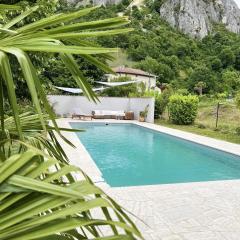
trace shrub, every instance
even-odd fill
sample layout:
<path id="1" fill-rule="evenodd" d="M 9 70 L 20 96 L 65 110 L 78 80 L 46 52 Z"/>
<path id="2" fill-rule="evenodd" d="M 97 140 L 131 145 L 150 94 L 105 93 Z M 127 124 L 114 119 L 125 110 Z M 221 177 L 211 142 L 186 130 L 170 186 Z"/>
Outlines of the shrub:
<path id="1" fill-rule="evenodd" d="M 220 93 L 216 94 L 216 98 L 219 100 L 225 100 L 227 97 L 227 93 L 223 92 L 225 93 Z"/>
<path id="2" fill-rule="evenodd" d="M 240 108 L 240 92 L 238 92 L 235 97 L 235 102 L 238 108 Z"/>
<path id="3" fill-rule="evenodd" d="M 160 94 L 156 96 L 155 97 L 155 118 L 159 118 L 164 112 L 169 102 L 169 99 L 172 94 L 172 89 L 170 88 L 165 89 L 161 94 Z"/>
<path id="4" fill-rule="evenodd" d="M 186 96 L 180 95 L 174 95 L 170 97 L 169 102 L 169 108 L 170 118 L 173 123 L 183 125 L 189 125 L 193 123 L 197 115 L 198 105 L 199 101 L 198 97 L 190 95 Z"/>
<path id="5" fill-rule="evenodd" d="M 223 124 L 225 125 L 221 125 L 220 128 L 220 132 L 224 134 L 228 134 L 231 133 L 231 129 L 230 126 Z"/>
<path id="6" fill-rule="evenodd" d="M 235 130 L 236 133 L 239 137 L 240 135 L 240 127 L 237 127 Z"/>
<path id="7" fill-rule="evenodd" d="M 182 95 L 186 96 L 190 94 L 188 90 L 184 88 L 183 89 L 179 89 L 175 92 L 177 93 L 175 94 Z"/>
<path id="8" fill-rule="evenodd" d="M 198 126 L 197 127 L 201 129 L 206 129 L 206 126 L 204 124 L 200 123 L 196 125 Z"/>

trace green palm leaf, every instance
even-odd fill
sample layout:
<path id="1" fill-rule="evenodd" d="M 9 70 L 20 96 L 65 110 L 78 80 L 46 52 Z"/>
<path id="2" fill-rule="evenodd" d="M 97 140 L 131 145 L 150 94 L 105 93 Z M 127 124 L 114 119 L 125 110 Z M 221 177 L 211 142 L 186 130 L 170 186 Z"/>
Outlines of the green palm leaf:
<path id="1" fill-rule="evenodd" d="M 25 11 L 20 15 L 13 19 L 5 25 L 4 24 L 3 29 L 7 29 L 6 30 L 10 28 L 16 24 L 21 21 L 32 13 L 38 9 L 38 6 L 37 6 L 30 8 L 31 9 Z"/>
<path id="2" fill-rule="evenodd" d="M 79 169 L 65 165 L 60 168 L 54 170 L 55 177 L 47 177 L 52 172 L 51 168 L 57 163 L 53 159 L 45 156 L 44 169 L 41 162 L 37 161 L 39 154 L 32 150 L 19 155 L 14 156 L 4 162 L 0 168 L 2 170 L 1 174 L 0 189 L 6 185 L 13 186 L 17 186 L 24 192 L 16 196 L 14 189 L 5 193 L 5 197 L 2 195 L 1 201 L 5 208 L 0 208 L 0 239 L 39 239 L 43 237 L 52 236 L 61 233 L 61 235 L 76 228 L 84 229 L 84 231 L 74 232 L 81 237 L 85 235 L 92 238 L 101 239 L 99 233 L 95 231 L 97 226 L 115 226 L 116 232 L 112 233 L 112 237 L 117 233 L 118 235 L 123 230 L 129 233 L 122 236 L 129 235 L 129 239 L 134 239 L 141 236 L 137 229 L 129 222 L 118 208 L 114 206 L 112 200 L 99 189 L 90 182 L 82 174 L 83 180 L 72 184 L 66 179 L 63 183 L 61 179 L 68 174 Z M 114 220 L 108 220 L 109 208 L 117 213 Z M 96 211 L 97 208 L 99 212 L 97 218 L 93 218 L 91 214 L 92 210 Z M 103 208 L 107 211 L 106 213 L 99 211 L 99 207 Z M 10 206 L 16 206 L 10 210 L 6 211 Z M 116 219 L 126 219 L 126 221 L 121 221 Z M 50 160 L 48 168 L 46 164 Z M 29 172 L 28 169 L 35 169 Z M 64 171 L 60 170 L 66 168 Z M 7 203 L 10 201 L 11 205 Z M 21 173 L 21 175 L 16 174 Z"/>
<path id="3" fill-rule="evenodd" d="M 137 239 L 142 238 L 138 230 L 126 213 L 117 203 L 92 183 L 88 176 L 77 167 L 68 165 L 68 159 L 57 139 L 56 133 L 72 146 L 74 145 L 62 136 L 61 131 L 73 131 L 73 130 L 58 128 L 53 111 L 47 100 L 46 95 L 40 81 L 36 70 L 27 52 L 41 52 L 58 54 L 78 85 L 83 91 L 85 96 L 90 100 L 96 101 L 98 100 L 90 85 L 78 67 L 73 55 L 78 54 L 91 63 L 107 72 L 111 72 L 111 69 L 95 58 L 97 54 L 103 58 L 110 59 L 109 53 L 118 49 L 102 48 L 90 42 L 91 38 L 129 32 L 131 29 L 117 29 L 117 27 L 127 24 L 128 20 L 124 17 L 88 22 L 77 22 L 79 18 L 92 12 L 95 8 L 88 8 L 72 13 L 54 15 L 21 27 L 17 28 L 17 23 L 36 11 L 38 7 L 34 7 L 21 14 L 0 28 L 0 115 L 1 119 L 0 140 L 0 240 L 15 239 L 22 239 L 26 240 L 35 239 L 41 240 L 98 239 L 108 240 L 129 239 Z M 16 59 L 26 82 L 36 113 L 25 113 L 19 115 L 18 100 L 16 96 L 12 68 L 9 60 L 10 56 Z M 13 116 L 4 119 L 4 89 L 11 107 Z M 0 4 L 0 10 L 19 10 L 18 6 L 8 6 Z M 76 174 L 81 177 L 81 182 L 75 179 Z M 105 232 L 106 226 L 109 231 Z"/>
<path id="4" fill-rule="evenodd" d="M 12 5 L 0 4 L 0 11 L 4 11 L 15 10 L 20 10 L 21 8 L 21 7 L 16 5 Z"/>

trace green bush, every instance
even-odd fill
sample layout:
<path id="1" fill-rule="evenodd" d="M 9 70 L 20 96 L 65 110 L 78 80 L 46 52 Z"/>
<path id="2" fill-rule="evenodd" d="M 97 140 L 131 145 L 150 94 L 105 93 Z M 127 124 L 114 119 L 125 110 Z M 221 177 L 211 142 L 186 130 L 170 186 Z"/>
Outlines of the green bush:
<path id="1" fill-rule="evenodd" d="M 180 95 L 172 95 L 169 100 L 169 105 L 168 103 L 169 108 L 170 118 L 173 123 L 181 125 L 189 125 L 193 123 L 197 115 L 198 107 L 199 100 L 198 97 L 190 95 L 186 96 Z"/>
<path id="2" fill-rule="evenodd" d="M 155 95 L 155 118 L 157 119 L 161 116 L 162 116 L 169 102 L 169 99 L 172 94 L 172 89 L 170 88 L 166 88 L 168 89 L 165 89 L 162 93 L 157 95 L 156 97 Z"/>
<path id="3" fill-rule="evenodd" d="M 180 89 L 179 88 L 176 92 L 176 94 L 181 95 L 182 95 L 186 96 L 190 94 L 188 90 L 184 88 Z"/>
<path id="4" fill-rule="evenodd" d="M 198 126 L 197 127 L 201 129 L 206 129 L 206 126 L 204 124 L 200 123 L 196 125 Z"/>
<path id="5" fill-rule="evenodd" d="M 239 137 L 240 135 L 240 127 L 237 127 L 235 130 L 236 133 Z"/>
<path id="6" fill-rule="evenodd" d="M 240 108 L 240 92 L 238 92 L 235 97 L 235 102 L 238 108 Z"/>

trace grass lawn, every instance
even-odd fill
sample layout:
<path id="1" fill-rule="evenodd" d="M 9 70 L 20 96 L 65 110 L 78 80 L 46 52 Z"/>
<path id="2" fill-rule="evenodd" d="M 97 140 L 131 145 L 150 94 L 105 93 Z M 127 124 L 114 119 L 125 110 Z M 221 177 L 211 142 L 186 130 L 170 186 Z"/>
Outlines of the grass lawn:
<path id="1" fill-rule="evenodd" d="M 216 130 L 216 111 L 217 101 L 202 101 L 199 105 L 199 109 L 197 118 L 194 125 L 186 126 L 173 124 L 168 120 L 167 113 L 163 116 L 163 119 L 155 120 L 155 123 L 161 125 L 168 127 L 177 129 L 210 137 L 227 141 L 240 144 L 240 136 L 236 132 L 236 128 L 240 127 L 240 112 L 233 103 L 226 102 L 222 102 L 220 106 L 219 113 L 219 118 L 218 127 Z"/>

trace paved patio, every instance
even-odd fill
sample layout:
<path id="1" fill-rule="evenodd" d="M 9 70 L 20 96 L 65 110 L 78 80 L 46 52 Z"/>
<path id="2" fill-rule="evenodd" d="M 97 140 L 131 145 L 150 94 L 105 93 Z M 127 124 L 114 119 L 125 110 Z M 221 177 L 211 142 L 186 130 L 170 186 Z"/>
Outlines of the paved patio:
<path id="1" fill-rule="evenodd" d="M 104 182 L 100 171 L 88 153 L 75 134 L 65 132 L 64 134 L 69 140 L 75 144 L 76 148 L 72 148 L 60 140 L 72 164 L 79 166 L 92 178 L 94 182 L 109 194 L 128 210 L 137 216 L 143 221 L 135 218 L 135 222 L 142 232 L 146 240 L 240 240 L 240 180 L 219 181 L 195 183 L 172 184 L 132 187 L 112 188 Z M 134 122 L 137 124 L 182 138 L 213 147 L 229 152 L 240 155 L 240 147 L 239 145 L 200 136 L 151 124 Z M 74 121 L 70 119 L 60 119 L 58 122 L 61 127 L 70 127 L 69 122 Z"/>

